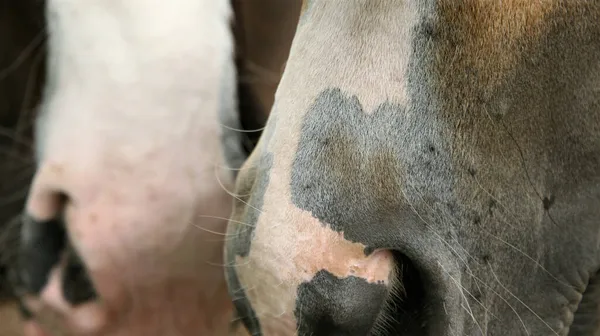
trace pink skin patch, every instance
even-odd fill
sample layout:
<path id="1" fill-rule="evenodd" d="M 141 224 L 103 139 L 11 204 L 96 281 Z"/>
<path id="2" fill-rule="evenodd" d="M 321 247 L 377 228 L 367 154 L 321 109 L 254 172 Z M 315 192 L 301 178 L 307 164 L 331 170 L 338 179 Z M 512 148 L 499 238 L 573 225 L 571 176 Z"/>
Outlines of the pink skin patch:
<path id="1" fill-rule="evenodd" d="M 365 245 L 358 243 L 354 243 L 345 239 L 343 233 L 334 231 L 312 216 L 309 212 L 300 209 L 280 198 L 275 207 L 270 203 L 266 203 L 265 208 L 269 212 L 259 219 L 250 253 L 247 258 L 236 256 L 237 272 L 246 294 L 261 323 L 261 328 L 265 336 L 274 335 L 294 335 L 297 324 L 296 318 L 293 313 L 296 305 L 296 294 L 301 284 L 312 280 L 319 271 L 324 270 L 341 279 L 351 276 L 361 278 L 370 283 L 386 285 L 390 296 L 401 289 L 396 281 L 398 272 L 392 252 L 388 250 L 378 250 L 367 256 L 364 253 Z M 271 225 L 275 218 L 285 218 L 286 225 Z M 272 239 L 273 235 L 281 238 L 278 240 Z"/>

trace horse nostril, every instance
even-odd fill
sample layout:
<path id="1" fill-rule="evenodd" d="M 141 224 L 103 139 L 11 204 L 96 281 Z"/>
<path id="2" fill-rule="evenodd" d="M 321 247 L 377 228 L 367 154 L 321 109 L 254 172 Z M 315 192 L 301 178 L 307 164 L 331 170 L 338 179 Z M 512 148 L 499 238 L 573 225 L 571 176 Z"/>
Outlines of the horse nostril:
<path id="1" fill-rule="evenodd" d="M 294 313 L 298 320 L 298 335 L 368 335 L 384 306 L 389 289 L 382 283 L 370 283 L 363 279 L 358 277 L 339 278 L 326 270 L 321 270 L 308 282 L 302 283 L 298 288 L 298 296 Z"/>
<path id="2" fill-rule="evenodd" d="M 19 271 L 20 279 L 25 290 L 34 294 L 38 295 L 48 282 L 50 271 L 59 261 L 65 245 L 66 236 L 64 227 L 62 220 L 56 219 L 45 221 L 38 221 L 26 214 L 22 217 L 21 242 L 19 249 Z"/>
<path id="3" fill-rule="evenodd" d="M 70 245 L 67 250 L 67 262 L 63 274 L 62 283 L 62 287 L 65 299 L 74 306 L 90 301 L 96 298 L 97 296 L 96 292 L 89 278 L 87 271 L 77 253 Z"/>

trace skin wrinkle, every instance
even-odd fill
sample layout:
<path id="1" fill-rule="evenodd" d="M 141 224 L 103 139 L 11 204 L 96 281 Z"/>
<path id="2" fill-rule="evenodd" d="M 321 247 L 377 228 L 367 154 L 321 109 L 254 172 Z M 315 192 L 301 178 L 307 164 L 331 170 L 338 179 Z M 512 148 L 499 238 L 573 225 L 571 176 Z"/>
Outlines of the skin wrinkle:
<path id="1" fill-rule="evenodd" d="M 598 90 L 600 79 L 600 3 L 592 1 L 470 1 L 404 2 L 405 9 L 383 1 L 371 6 L 359 0 L 338 6 L 335 16 L 327 1 L 313 0 L 302 18 L 276 98 L 278 119 L 269 142 L 252 155 L 273 155 L 271 177 L 248 257 L 237 260 L 246 265 L 235 267 L 243 287 L 261 288 L 248 297 L 265 331 L 276 322 L 261 313 L 276 311 L 274 298 L 295 299 L 298 307 L 304 302 L 295 285 L 293 256 L 298 227 L 310 227 L 315 217 L 350 240 L 372 248 L 397 248 L 418 266 L 429 295 L 425 300 L 423 317 L 427 327 L 414 333 L 421 335 L 476 335 L 483 330 L 489 335 L 585 335 L 598 329 L 597 292 L 586 284 L 598 268 L 600 180 L 597 168 L 600 164 L 600 94 Z M 393 26 L 385 22 L 395 16 Z"/>

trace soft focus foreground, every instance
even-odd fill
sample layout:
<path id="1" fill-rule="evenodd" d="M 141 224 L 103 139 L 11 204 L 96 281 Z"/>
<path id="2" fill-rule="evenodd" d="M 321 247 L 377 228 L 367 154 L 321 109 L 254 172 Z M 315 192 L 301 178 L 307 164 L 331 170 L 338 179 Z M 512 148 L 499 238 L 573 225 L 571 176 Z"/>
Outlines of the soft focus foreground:
<path id="1" fill-rule="evenodd" d="M 177 148 L 170 155 L 198 152 L 202 155 L 182 159 L 202 164 L 192 164 L 197 172 L 205 172 L 200 178 L 201 185 L 190 193 L 209 200 L 186 206 L 199 214 L 195 225 L 208 230 L 197 232 L 195 236 L 186 235 L 181 223 L 165 227 L 155 208 L 144 209 L 149 217 L 136 225 L 126 225 L 127 220 L 121 221 L 114 220 L 110 229 L 100 225 L 72 224 L 74 220 L 61 224 L 80 226 L 75 240 L 70 230 L 67 254 L 63 253 L 61 267 L 53 267 L 47 279 L 42 279 L 42 301 L 29 294 L 28 301 L 37 314 L 25 327 L 27 335 L 39 336 L 41 324 L 53 336 L 60 335 L 67 330 L 88 329 L 91 333 L 125 335 L 163 333 L 160 328 L 185 329 L 176 325 L 187 319 L 208 328 L 214 327 L 214 335 L 222 335 L 229 326 L 230 310 L 229 299 L 224 293 L 219 271 L 222 219 L 206 217 L 227 217 L 229 200 L 221 185 L 230 190 L 231 172 L 222 161 L 221 148 L 214 140 L 219 138 L 215 108 L 209 109 L 204 103 L 202 126 L 196 128 L 203 143 L 193 147 L 194 140 L 183 136 L 179 138 L 189 147 L 170 145 Z M 225 101 L 236 91 L 231 86 L 233 78 L 226 52 L 213 54 L 213 59 L 223 57 L 225 64 L 217 76 L 213 72 L 212 82 L 193 81 L 194 76 L 176 76 L 177 68 L 159 57 L 154 59 L 154 65 L 165 65 L 161 78 L 160 69 L 144 72 L 144 59 L 135 59 L 129 65 L 139 62 L 137 72 L 130 72 L 129 82 L 123 82 L 128 72 L 118 68 L 127 62 L 127 56 L 141 56 L 147 61 L 158 54 L 169 58 L 166 48 L 161 55 L 153 46 L 161 40 L 146 39 L 146 43 L 131 44 L 130 39 L 120 45 L 124 50 L 107 48 L 112 32 L 114 38 L 128 30 L 137 32 L 138 42 L 143 41 L 145 34 L 161 32 L 159 27 L 150 28 L 150 22 L 142 18 L 151 11 L 137 11 L 134 16 L 120 16 L 111 11 L 119 7 L 86 5 L 73 7 L 68 1 L 56 1 L 49 12 L 51 35 L 49 42 L 54 51 L 55 72 L 50 74 L 38 130 L 51 130 L 37 135 L 39 161 L 45 152 L 71 154 L 71 166 L 80 165 L 85 175 L 102 170 L 114 170 L 114 163 L 125 162 L 110 156 L 123 149 L 124 139 L 141 139 L 136 146 L 130 141 L 129 152 L 120 158 L 132 158 L 131 153 L 138 154 L 162 141 L 155 136 L 162 136 L 163 145 L 168 136 L 169 120 L 182 122 L 181 115 L 186 109 L 193 110 L 193 104 L 179 108 L 179 118 L 168 119 L 177 97 L 185 100 L 185 93 L 178 92 L 177 87 L 200 91 L 210 83 L 220 91 L 220 122 L 236 129 L 237 122 L 232 99 Z M 0 210 L 0 279 L 7 279 L 7 264 L 14 266 L 18 244 L 16 240 L 20 230 L 18 214 L 24 203 L 28 184 L 34 171 L 32 135 L 33 123 L 44 83 L 46 50 L 44 27 L 44 3 L 1 1 L 3 28 L 0 42 L 7 52 L 0 55 L 1 120 L 0 153 L 0 200 L 3 206 Z M 294 32 L 300 1 L 285 6 L 273 0 L 261 0 L 251 4 L 234 0 L 237 53 L 239 103 L 243 129 L 255 129 L 261 127 L 270 109 L 273 93 L 278 83 Z M 127 188 L 125 183 L 145 180 L 136 174 L 147 166 L 146 182 L 157 177 L 155 164 L 132 164 L 131 180 L 124 183 L 105 183 L 116 176 L 86 175 L 75 188 L 94 189 L 135 190 L 138 185 Z M 0 312 L 0 335 L 21 335 L 24 328 L 19 320 L 15 304 L 7 297 L 8 285 L 1 280 L 2 302 Z M 83 257 L 83 263 L 78 261 L 81 247 L 73 249 L 74 242 L 84 246 L 83 250 L 92 246 L 91 258 L 110 259 L 109 275 L 100 280 L 98 275 L 91 274 L 91 283 L 85 280 L 89 274 L 89 258 Z M 240 163 L 240 154 L 235 141 L 241 139 L 240 135 L 250 135 L 250 141 L 243 142 L 247 151 L 251 150 L 257 137 L 248 132 L 232 135 L 228 128 L 220 140 L 225 140 L 228 165 Z M 101 26 L 115 19 L 127 24 L 118 31 L 98 32 L 91 29 L 85 30 L 87 22 L 65 16 L 53 16 L 61 13 L 61 7 L 72 12 L 80 11 Z M 172 171 L 174 164 L 163 156 L 152 162 L 163 163 L 163 181 L 169 188 L 159 187 L 159 194 L 168 189 L 175 195 L 186 188 L 167 185 L 181 177 Z M 64 212 L 52 202 L 66 195 L 71 203 L 73 198 L 63 186 L 54 190 L 50 188 L 49 197 L 41 201 L 41 210 Z M 199 302 L 190 309 L 185 309 L 186 299 L 202 301 L 202 293 L 213 293 L 221 306 Z M 87 34 L 87 47 L 97 44 L 95 49 L 73 48 L 65 37 L 80 38 Z M 65 270 L 84 269 L 83 277 L 65 281 L 74 274 L 65 276 Z M 162 105 L 164 126 L 153 129 L 148 127 L 159 120 L 156 113 Z M 235 335 L 248 335 L 241 324 L 235 324 L 229 332 Z M 186 7 L 186 0 L 171 4 L 171 14 Z M 63 143 L 52 150 L 42 150 L 54 138 Z M 124 205 L 105 206 L 106 212 L 115 218 L 115 210 Z M 68 76 L 85 74 L 88 78 L 73 87 L 77 80 Z M 176 85 L 156 84 L 162 79 L 176 79 Z M 66 105 L 52 107 L 49 102 L 65 99 Z M 56 80 L 59 76 L 61 59 L 63 64 L 62 87 Z M 34 272 L 49 265 L 34 264 L 29 270 Z M 175 204 L 185 205 L 179 198 L 161 209 L 167 209 Z M 187 278 L 187 287 L 179 286 L 178 279 Z M 79 65 L 70 62 L 82 56 L 87 56 Z M 210 78 L 210 71 L 199 74 L 196 78 Z M 133 1 L 129 6 L 130 10 L 144 4 Z M 170 55 L 183 56 L 186 50 L 180 49 Z M 146 95 L 151 89 L 155 93 L 163 93 L 162 99 L 156 95 Z M 48 178 L 47 174 L 42 178 L 41 168 L 37 177 L 43 181 Z M 149 143 L 143 138 L 154 139 L 153 145 L 143 147 Z M 67 298 L 62 291 L 72 286 Z M 180 292 L 185 298 L 179 299 L 172 294 Z M 120 70 L 104 74 L 100 68 L 107 70 Z M 159 196 L 164 200 L 170 200 L 166 193 Z M 180 22 L 177 29 L 189 29 Z M 144 208 L 143 201 L 132 208 Z M 169 235 L 173 239 L 170 246 L 165 246 L 168 241 Z M 217 326 L 208 326 L 215 317 Z M 171 46 L 176 46 L 177 40 L 170 39 Z M 110 134 L 122 137 L 117 142 Z M 170 14 L 167 9 L 161 14 L 166 17 Z M 72 57 L 65 64 L 63 56 Z M 176 37 L 177 28 L 169 33 Z M 169 265 L 160 271 L 161 263 Z M 201 255 L 196 260 L 188 255 Z M 265 29 L 275 25 L 281 29 Z M 88 96 L 81 95 L 87 87 Z M 83 105 L 75 108 L 73 101 Z M 165 175 L 174 177 L 166 182 Z M 201 36 L 191 36 L 198 42 Z M 107 296 L 106 288 L 114 293 Z M 71 29 L 77 22 L 79 29 Z M 93 162 L 103 157 L 104 162 Z M 226 16 L 217 17 L 226 22 Z M 202 101 L 200 93 L 194 96 Z M 121 286 L 120 294 L 114 289 Z M 220 23 L 213 20 L 206 24 Z M 146 266 L 140 262 L 146 258 Z M 179 273 L 173 271 L 179 265 Z M 193 61 L 186 65 L 194 67 Z M 195 262 L 197 266 L 187 267 Z M 187 255 L 187 260 L 180 258 Z"/>
<path id="2" fill-rule="evenodd" d="M 63 333 L 117 335 L 222 335 L 227 333 L 231 318 L 231 304 L 224 285 L 221 250 L 226 219 L 230 210 L 230 198 L 225 189 L 231 189 L 232 175 L 223 158 L 221 121 L 231 121 L 235 108 L 235 82 L 229 4 L 225 1 L 180 1 L 165 3 L 155 1 L 99 2 L 47 1 L 48 71 L 36 126 L 36 147 L 37 168 L 24 213 L 17 272 L 19 281 L 17 289 L 39 324 L 54 335 Z"/>

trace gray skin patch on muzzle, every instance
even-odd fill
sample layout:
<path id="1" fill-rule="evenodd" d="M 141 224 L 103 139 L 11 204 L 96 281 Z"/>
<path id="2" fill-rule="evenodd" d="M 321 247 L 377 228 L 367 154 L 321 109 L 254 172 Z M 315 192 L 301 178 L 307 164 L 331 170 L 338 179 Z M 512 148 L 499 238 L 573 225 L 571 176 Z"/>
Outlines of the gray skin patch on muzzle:
<path id="1" fill-rule="evenodd" d="M 326 270 L 321 270 L 308 282 L 304 282 L 298 287 L 296 305 L 294 313 L 298 322 L 298 336 L 361 336 L 369 334 L 378 316 L 387 295 L 387 287 L 382 283 L 369 283 L 362 278 L 351 276 L 341 279 L 332 274 Z"/>
<path id="2" fill-rule="evenodd" d="M 346 239 L 367 245 L 367 254 L 374 248 L 386 248 L 394 245 L 395 239 L 390 234 L 397 231 L 399 211 L 407 205 L 402 188 L 406 186 L 402 177 L 408 175 L 418 177 L 411 181 L 411 186 L 418 189 L 427 189 L 439 199 L 448 200 L 452 199 L 451 183 L 440 183 L 438 176 L 448 176 L 448 160 L 433 139 L 429 139 L 427 134 L 417 132 L 427 128 L 415 126 L 415 122 L 401 105 L 384 102 L 370 114 L 365 113 L 357 97 L 343 94 L 338 88 L 322 91 L 304 118 L 298 151 L 293 163 L 291 177 L 291 197 L 294 204 L 302 209 L 310 212 L 325 225 L 338 232 L 343 232 Z"/>
<path id="3" fill-rule="evenodd" d="M 365 245 L 365 256 L 377 249 L 401 251 L 412 260 L 417 260 L 422 272 L 438 272 L 436 258 L 447 253 L 447 248 L 441 245 L 440 235 L 452 241 L 456 230 L 450 222 L 436 221 L 437 227 L 432 229 L 433 218 L 429 218 L 426 214 L 449 213 L 456 210 L 456 202 L 452 190 L 453 178 L 451 162 L 444 140 L 438 132 L 438 121 L 434 116 L 413 108 L 409 110 L 402 105 L 384 101 L 370 113 L 365 112 L 357 97 L 345 94 L 339 89 L 328 89 L 320 93 L 304 117 L 298 149 L 292 165 L 291 180 L 291 200 L 297 207 L 309 212 L 324 225 L 337 232 L 343 232 L 345 239 Z M 440 298 L 445 297 L 447 289 L 441 278 L 429 277 L 427 286 L 432 298 L 417 304 L 429 306 L 430 315 L 436 315 L 436 322 L 428 324 L 431 330 L 442 330 L 448 321 L 443 315 L 443 303 Z M 387 299 L 378 297 L 364 298 L 364 303 L 380 300 L 377 304 L 381 304 Z M 439 212 L 424 208 L 427 204 L 434 204 Z M 331 313 L 337 310 L 332 306 L 324 310 Z"/>

